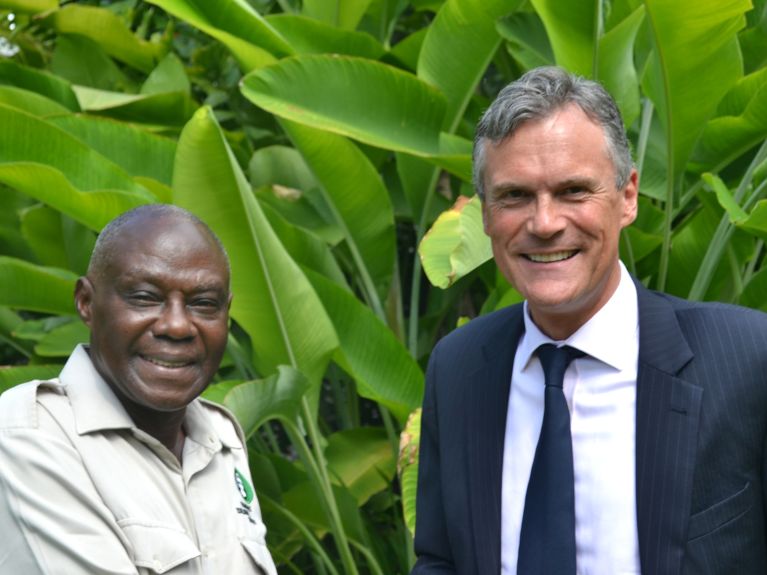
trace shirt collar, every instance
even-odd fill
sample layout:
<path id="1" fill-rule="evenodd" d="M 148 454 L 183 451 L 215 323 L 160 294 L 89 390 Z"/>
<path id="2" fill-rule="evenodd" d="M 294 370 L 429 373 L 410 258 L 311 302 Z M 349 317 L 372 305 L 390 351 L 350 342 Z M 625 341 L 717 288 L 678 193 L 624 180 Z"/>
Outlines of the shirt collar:
<path id="1" fill-rule="evenodd" d="M 524 303 L 524 314 L 525 332 L 517 351 L 517 360 L 522 362 L 522 369 L 526 368 L 534 352 L 541 344 L 552 343 L 559 345 L 569 345 L 618 370 L 628 369 L 636 363 L 638 344 L 638 302 L 636 288 L 632 279 L 622 262 L 619 262 L 621 276 L 618 287 L 603 307 L 590 319 L 566 340 L 556 341 L 547 336 L 535 325 L 530 315 L 527 302 Z"/>
<path id="2" fill-rule="evenodd" d="M 60 375 L 60 381 L 65 385 L 72 408 L 77 432 L 81 435 L 97 431 L 123 429 L 137 430 L 136 426 L 113 391 L 97 371 L 88 353 L 83 345 L 78 345 L 66 363 Z M 200 444 L 210 446 L 210 438 L 214 438 L 228 448 L 241 447 L 233 425 L 225 425 L 216 426 L 206 411 L 207 403 L 205 408 L 198 399 L 187 406 L 184 427 L 188 437 Z"/>

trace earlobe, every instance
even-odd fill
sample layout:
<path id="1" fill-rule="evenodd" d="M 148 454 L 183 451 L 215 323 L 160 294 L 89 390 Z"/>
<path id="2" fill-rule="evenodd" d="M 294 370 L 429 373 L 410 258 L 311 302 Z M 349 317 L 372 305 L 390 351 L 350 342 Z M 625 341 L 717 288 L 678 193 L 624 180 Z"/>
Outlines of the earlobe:
<path id="1" fill-rule="evenodd" d="M 636 169 L 632 169 L 629 179 L 623 192 L 624 196 L 624 209 L 622 227 L 626 227 L 633 223 L 636 218 L 638 209 L 638 174 Z"/>
<path id="2" fill-rule="evenodd" d="M 80 277 L 77 281 L 74 293 L 74 302 L 78 315 L 86 326 L 90 327 L 91 317 L 91 307 L 93 299 L 93 285 L 87 277 Z"/>

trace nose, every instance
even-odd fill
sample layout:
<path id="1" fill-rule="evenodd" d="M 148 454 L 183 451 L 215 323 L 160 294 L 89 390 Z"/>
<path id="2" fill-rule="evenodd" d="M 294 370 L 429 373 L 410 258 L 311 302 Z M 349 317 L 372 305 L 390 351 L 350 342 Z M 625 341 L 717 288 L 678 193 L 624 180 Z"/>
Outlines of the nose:
<path id="1" fill-rule="evenodd" d="M 177 298 L 171 298 L 165 302 L 159 316 L 155 322 L 153 328 L 153 332 L 156 337 L 163 337 L 175 340 L 183 340 L 191 338 L 196 334 L 196 329 L 194 324 L 189 316 L 189 311 L 186 306 L 184 301 Z"/>
<path id="2" fill-rule="evenodd" d="M 527 222 L 528 232 L 531 234 L 541 238 L 551 238 L 563 230 L 565 226 L 565 222 L 560 209 L 555 199 L 546 194 L 539 194 L 531 205 L 531 213 L 528 218 Z"/>

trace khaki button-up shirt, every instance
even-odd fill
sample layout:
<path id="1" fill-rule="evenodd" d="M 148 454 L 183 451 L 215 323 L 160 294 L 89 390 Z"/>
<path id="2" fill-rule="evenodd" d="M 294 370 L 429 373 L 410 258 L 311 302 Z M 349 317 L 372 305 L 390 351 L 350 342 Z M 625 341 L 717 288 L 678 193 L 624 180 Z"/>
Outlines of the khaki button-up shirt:
<path id="1" fill-rule="evenodd" d="M 94 368 L 85 349 L 77 347 L 58 379 L 45 382 L 35 381 L 11 389 L 0 397 L 0 573 L 31 575 L 153 574 L 170 572 L 180 575 L 277 575 L 265 542 L 265 528 L 252 485 L 242 433 L 227 410 L 200 399 L 188 405 L 184 426 L 186 434 L 182 464 L 157 440 L 136 428 L 115 395 Z"/>

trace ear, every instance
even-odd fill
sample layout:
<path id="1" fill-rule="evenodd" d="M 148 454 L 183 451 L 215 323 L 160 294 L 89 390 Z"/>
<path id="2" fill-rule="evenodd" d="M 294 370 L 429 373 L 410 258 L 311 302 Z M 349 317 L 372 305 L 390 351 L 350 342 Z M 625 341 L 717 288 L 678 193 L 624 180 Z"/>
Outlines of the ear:
<path id="1" fill-rule="evenodd" d="M 636 169 L 632 169 L 627 183 L 624 189 L 621 193 L 623 194 L 623 211 L 621 219 L 621 227 L 624 228 L 633 223 L 636 218 L 638 210 L 638 174 Z"/>
<path id="2" fill-rule="evenodd" d="M 91 327 L 93 298 L 94 294 L 94 289 L 92 283 L 88 278 L 83 276 L 78 279 L 75 287 L 74 298 L 76 309 L 80 318 L 86 326 Z"/>
<path id="3" fill-rule="evenodd" d="M 486 198 L 480 200 L 481 204 L 482 215 L 483 227 L 484 233 L 489 236 L 489 220 L 490 216 Z"/>

